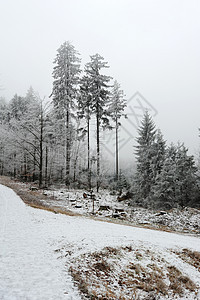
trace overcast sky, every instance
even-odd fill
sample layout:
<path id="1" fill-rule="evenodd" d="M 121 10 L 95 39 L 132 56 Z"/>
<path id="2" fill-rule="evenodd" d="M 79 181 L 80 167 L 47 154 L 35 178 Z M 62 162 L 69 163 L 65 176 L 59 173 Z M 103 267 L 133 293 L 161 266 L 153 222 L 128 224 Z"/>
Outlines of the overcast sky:
<path id="1" fill-rule="evenodd" d="M 157 111 L 154 120 L 163 133 L 168 142 L 184 142 L 194 155 L 199 149 L 198 127 L 200 126 L 200 0 L 195 0 L 0 0 L 0 36 L 1 40 L 0 53 L 0 83 L 1 87 L 0 96 L 4 96 L 9 101 L 15 93 L 24 96 L 31 85 L 42 97 L 51 95 L 53 62 L 57 50 L 62 43 L 69 40 L 81 54 L 83 64 L 89 60 L 89 56 L 99 52 L 110 65 L 109 74 L 118 80 L 128 99 L 138 91 Z M 132 126 L 132 133 L 135 134 L 135 128 Z"/>

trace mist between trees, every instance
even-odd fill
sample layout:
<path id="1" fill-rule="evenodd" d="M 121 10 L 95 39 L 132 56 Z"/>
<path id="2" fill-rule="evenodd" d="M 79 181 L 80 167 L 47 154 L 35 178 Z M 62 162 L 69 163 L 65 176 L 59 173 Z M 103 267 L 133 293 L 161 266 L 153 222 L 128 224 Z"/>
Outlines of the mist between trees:
<path id="1" fill-rule="evenodd" d="M 137 145 L 134 150 L 137 164 L 135 172 L 122 172 L 119 167 L 119 128 L 125 116 L 124 111 L 126 102 L 123 91 L 117 81 L 103 73 L 109 66 L 102 56 L 98 54 L 92 55 L 82 71 L 80 65 L 80 56 L 72 44 L 64 42 L 57 51 L 56 57 L 54 61 L 52 90 L 49 100 L 40 98 L 36 92 L 30 87 L 25 97 L 15 95 L 8 104 L 1 100 L 0 113 L 0 174 L 15 177 L 25 181 L 36 182 L 40 188 L 57 183 L 64 183 L 67 187 L 89 189 L 109 188 L 120 193 L 124 190 L 132 199 L 130 203 L 147 207 L 160 207 L 169 208 L 177 206 L 200 206 L 199 175 L 193 156 L 188 155 L 187 150 L 184 145 L 173 145 L 167 146 L 161 132 L 157 130 L 151 116 L 146 112 L 138 130 Z M 101 146 L 101 132 L 112 130 L 115 134 L 115 173 L 110 172 L 110 168 L 106 165 Z M 91 138 L 91 119 L 95 120 L 95 140 Z"/>

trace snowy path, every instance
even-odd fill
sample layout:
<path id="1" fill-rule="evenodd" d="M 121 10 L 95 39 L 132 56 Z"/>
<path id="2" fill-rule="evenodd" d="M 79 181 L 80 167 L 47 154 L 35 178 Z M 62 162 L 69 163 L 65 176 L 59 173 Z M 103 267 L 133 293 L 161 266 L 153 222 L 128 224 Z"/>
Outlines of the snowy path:
<path id="1" fill-rule="evenodd" d="M 126 245 L 132 243 L 138 246 L 143 245 L 151 248 L 156 249 L 160 252 L 167 252 L 166 259 L 174 259 L 177 265 L 178 261 L 166 249 L 188 248 L 195 250 L 200 251 L 200 239 L 189 236 L 131 227 L 96 221 L 80 217 L 71 217 L 37 209 L 26 206 L 16 194 L 9 188 L 0 185 L 0 299 L 13 300 L 21 300 L 70 299 L 77 300 L 81 298 L 68 273 L 65 265 L 67 262 L 67 258 L 58 259 L 59 253 L 54 250 L 68 247 L 74 250 L 77 255 L 85 252 L 98 250 L 106 246 L 113 246 Z M 186 271 L 193 276 L 196 282 L 200 284 L 200 277 L 198 272 L 191 268 Z"/>
<path id="2" fill-rule="evenodd" d="M 53 224 L 54 214 L 49 214 L 44 211 L 35 210 L 26 206 L 14 192 L 6 187 L 0 185 L 0 299 L 32 300 L 33 299 L 80 299 L 76 291 L 73 290 L 73 284 L 69 275 L 64 270 L 64 266 L 57 258 L 53 251 L 54 247 L 51 246 L 52 241 L 51 236 L 51 230 L 55 231 L 52 237 L 56 237 L 56 224 L 54 228 L 47 223 Z M 59 232 L 57 236 L 59 237 Z"/>

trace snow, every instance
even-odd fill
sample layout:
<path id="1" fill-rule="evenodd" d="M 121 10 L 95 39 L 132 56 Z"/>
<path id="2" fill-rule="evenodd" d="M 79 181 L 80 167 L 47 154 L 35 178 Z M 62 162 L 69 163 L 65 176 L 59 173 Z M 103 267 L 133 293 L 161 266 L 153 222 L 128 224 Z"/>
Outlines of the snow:
<path id="1" fill-rule="evenodd" d="M 3 186 L 0 186 L 0 226 L 1 230 L 0 237 L 0 299 L 17 299 L 45 299 L 80 299 L 78 293 L 74 287 L 70 276 L 66 273 L 62 264 L 56 257 L 53 252 L 55 241 L 62 237 L 56 233 L 58 228 L 55 223 L 55 216 L 44 211 L 35 210 L 30 207 L 27 207 L 13 191 Z M 70 290 L 70 294 L 65 294 L 66 290 Z M 62 222 L 58 225 L 62 226 Z"/>
<path id="2" fill-rule="evenodd" d="M 103 219 L 108 218 L 112 218 L 115 216 L 116 219 L 133 225 L 144 225 L 164 230 L 163 229 L 200 235 L 200 210 L 192 208 L 176 209 L 175 208 L 162 214 L 158 211 L 137 207 L 129 206 L 129 200 L 118 202 L 116 193 L 112 196 L 108 190 L 100 190 L 99 193 L 95 193 L 94 210 L 96 217 Z M 51 197 L 40 201 L 46 206 L 52 206 L 68 210 L 85 215 L 90 215 L 93 210 L 93 205 L 92 201 L 89 197 L 85 199 L 83 197 L 83 190 L 67 190 L 66 188 L 60 189 L 53 189 L 51 190 L 45 191 L 46 195 Z M 104 211 L 99 208 L 106 205 L 109 209 Z M 120 208 L 123 212 L 116 213 Z M 22 188 L 27 188 L 26 185 Z"/>
<path id="3" fill-rule="evenodd" d="M 25 299 L 30 300 L 35 299 L 39 300 L 52 299 L 81 299 L 81 296 L 69 272 L 69 267 L 74 263 L 83 255 L 88 255 L 97 251 L 101 251 L 105 247 L 110 246 L 115 247 L 131 245 L 136 248 L 141 249 L 149 249 L 153 252 L 163 256 L 166 261 L 180 269 L 186 275 L 194 281 L 200 287 L 200 272 L 192 266 L 184 262 L 171 252 L 174 250 L 182 250 L 184 247 L 194 251 L 200 251 L 200 238 L 198 237 L 146 229 L 97 221 L 84 217 L 73 217 L 54 213 L 26 206 L 16 194 L 9 188 L 0 185 L 0 299 L 5 300 L 18 300 Z M 195 299 L 192 294 L 189 299 Z"/>

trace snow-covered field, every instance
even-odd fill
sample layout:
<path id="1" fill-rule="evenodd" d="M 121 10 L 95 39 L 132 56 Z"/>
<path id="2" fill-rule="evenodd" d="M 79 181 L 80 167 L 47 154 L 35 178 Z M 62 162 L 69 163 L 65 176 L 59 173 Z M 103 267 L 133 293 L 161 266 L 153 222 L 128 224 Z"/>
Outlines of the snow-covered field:
<path id="1" fill-rule="evenodd" d="M 200 241 L 199 237 L 177 234 L 97 221 L 82 217 L 73 217 L 54 213 L 26 206 L 16 194 L 9 188 L 0 185 L 0 299 L 30 300 L 61 299 L 83 299 L 80 290 L 95 299 L 200 299 L 200 267 L 199 263 Z M 154 290 L 148 288 L 150 284 Z M 158 282 L 158 277 L 163 280 Z"/>
<path id="2" fill-rule="evenodd" d="M 130 224 L 157 228 L 163 230 L 167 230 L 196 234 L 200 235 L 200 210 L 192 208 L 184 208 L 183 210 L 177 209 L 172 209 L 172 210 L 163 212 L 137 207 L 133 207 L 129 205 L 130 200 L 120 201 L 122 202 L 117 201 L 117 195 L 111 195 L 108 190 L 100 190 L 99 193 L 95 193 L 94 210 L 95 216 L 102 219 L 113 219 Z M 45 191 L 46 195 L 52 197 L 41 200 L 43 204 L 60 208 L 64 208 L 79 214 L 90 215 L 93 211 L 93 202 L 88 195 L 88 197 L 83 199 L 83 190 L 68 190 L 65 188 L 61 189 L 54 189 Z"/>

